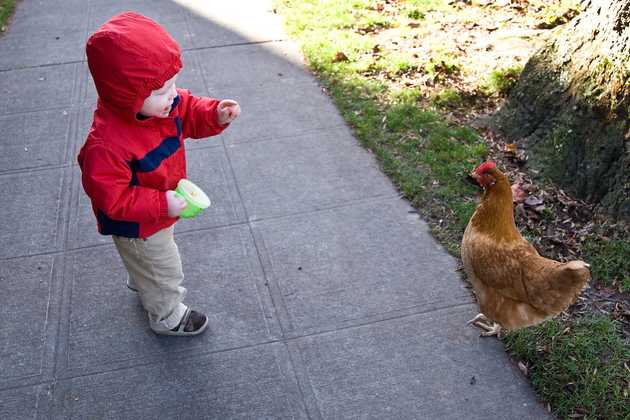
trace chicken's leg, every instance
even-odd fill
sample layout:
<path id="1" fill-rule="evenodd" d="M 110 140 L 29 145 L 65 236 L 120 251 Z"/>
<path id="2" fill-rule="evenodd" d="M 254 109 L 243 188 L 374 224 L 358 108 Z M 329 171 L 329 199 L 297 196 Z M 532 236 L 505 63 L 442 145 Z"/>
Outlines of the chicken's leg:
<path id="1" fill-rule="evenodd" d="M 480 334 L 482 336 L 497 336 L 499 339 L 501 335 L 501 327 L 498 323 L 490 321 L 483 313 L 479 313 L 479 314 L 466 323 L 469 325 L 473 325 L 483 330 Z"/>

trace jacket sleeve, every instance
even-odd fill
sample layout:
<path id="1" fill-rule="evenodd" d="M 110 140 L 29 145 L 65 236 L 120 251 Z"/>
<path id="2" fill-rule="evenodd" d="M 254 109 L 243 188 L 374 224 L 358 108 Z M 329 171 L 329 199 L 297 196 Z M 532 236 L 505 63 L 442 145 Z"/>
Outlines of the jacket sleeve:
<path id="1" fill-rule="evenodd" d="M 165 192 L 150 188 L 130 185 L 132 177 L 131 169 L 124 159 L 116 155 L 105 147 L 94 145 L 83 152 L 81 157 L 82 183 L 86 193 L 90 198 L 94 206 L 105 213 L 109 217 L 115 220 L 137 222 L 154 222 L 168 217 L 168 209 Z"/>
<path id="2" fill-rule="evenodd" d="M 198 139 L 212 136 L 220 134 L 230 124 L 220 125 L 217 119 L 217 107 L 220 101 L 216 99 L 205 97 L 197 97 L 192 95 L 188 90 L 182 89 L 178 89 L 178 93 L 180 97 L 179 111 L 182 119 L 182 128 L 184 138 L 189 138 Z"/>

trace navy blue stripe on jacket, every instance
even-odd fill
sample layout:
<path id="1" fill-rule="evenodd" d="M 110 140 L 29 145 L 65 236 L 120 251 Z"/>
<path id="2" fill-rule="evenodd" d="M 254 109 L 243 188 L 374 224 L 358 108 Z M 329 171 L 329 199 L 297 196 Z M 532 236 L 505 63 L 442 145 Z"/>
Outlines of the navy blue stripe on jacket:
<path id="1" fill-rule="evenodd" d="M 142 158 L 132 162 L 131 167 L 137 171 L 142 172 L 150 172 L 158 168 L 162 161 L 174 154 L 180 148 L 180 138 L 182 130 L 180 118 L 176 117 L 175 121 L 177 129 L 177 135 L 175 136 L 165 138 L 160 144 L 159 146 L 150 151 Z"/>
<path id="2" fill-rule="evenodd" d="M 165 138 L 160 144 L 160 145 L 147 153 L 143 158 L 129 162 L 129 164 L 132 174 L 130 186 L 139 185 L 137 177 L 137 172 L 150 172 L 158 168 L 162 161 L 173 155 L 179 148 L 181 146 L 180 141 L 182 130 L 182 126 L 180 118 L 176 116 L 175 121 L 178 135 Z M 178 96 L 175 101 L 178 102 Z"/>
<path id="3" fill-rule="evenodd" d="M 140 226 L 138 222 L 132 222 L 115 220 L 108 217 L 102 210 L 98 209 L 97 214 L 97 218 L 99 225 L 101 234 L 106 235 L 114 235 L 132 238 L 139 238 L 139 230 Z"/>

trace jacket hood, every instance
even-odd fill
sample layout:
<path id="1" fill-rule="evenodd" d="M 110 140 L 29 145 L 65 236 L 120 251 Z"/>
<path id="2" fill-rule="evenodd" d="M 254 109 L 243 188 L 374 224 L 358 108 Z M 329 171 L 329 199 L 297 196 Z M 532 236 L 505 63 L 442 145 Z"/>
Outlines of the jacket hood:
<path id="1" fill-rule="evenodd" d="M 168 80 L 178 73 L 182 66 L 180 49 L 177 43 L 159 24 L 144 16 L 134 12 L 125 12 L 111 18 L 95 31 L 87 41 L 86 50 L 88 64 L 101 104 L 126 119 L 133 119 L 152 90 L 157 90 Z"/>

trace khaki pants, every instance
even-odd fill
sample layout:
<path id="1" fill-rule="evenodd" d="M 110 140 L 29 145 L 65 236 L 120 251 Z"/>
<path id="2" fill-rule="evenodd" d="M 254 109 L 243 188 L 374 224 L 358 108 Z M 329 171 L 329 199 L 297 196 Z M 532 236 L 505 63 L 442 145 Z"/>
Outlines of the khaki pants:
<path id="1" fill-rule="evenodd" d="M 146 239 L 112 236 L 114 242 L 129 275 L 129 286 L 137 290 L 143 306 L 148 311 L 151 327 L 155 329 L 174 328 L 182 318 L 187 307 L 181 303 L 186 295 L 187 290 L 180 285 L 184 277 L 179 252 L 173 236 L 174 226 L 159 231 Z"/>

